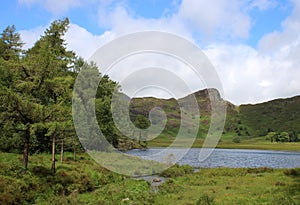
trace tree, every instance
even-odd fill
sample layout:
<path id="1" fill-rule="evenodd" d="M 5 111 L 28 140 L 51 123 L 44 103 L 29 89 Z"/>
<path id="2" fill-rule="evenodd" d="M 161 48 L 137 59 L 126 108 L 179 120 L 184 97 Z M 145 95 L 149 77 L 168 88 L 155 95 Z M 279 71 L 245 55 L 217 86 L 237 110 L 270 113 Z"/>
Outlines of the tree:
<path id="1" fill-rule="evenodd" d="M 148 119 L 142 115 L 138 114 L 140 115 L 137 115 L 135 121 L 134 120 L 134 124 L 138 129 L 139 127 L 139 135 L 138 140 L 139 144 L 143 147 L 147 147 L 147 131 L 144 129 L 147 129 L 150 125 L 150 123 Z M 144 142 L 144 146 L 142 143 L 140 142 Z"/>
<path id="2" fill-rule="evenodd" d="M 94 111 L 98 112 L 97 102 L 95 102 L 95 93 L 92 91 L 98 87 L 98 79 L 100 78 L 100 74 L 98 69 L 96 65 L 92 63 L 90 64 L 84 62 L 82 66 L 79 70 L 81 75 L 78 75 L 76 83 L 74 88 L 73 101 L 73 116 L 75 125 L 79 128 L 81 128 L 76 130 L 80 141 L 87 150 L 105 150 L 107 146 L 101 137 L 101 134 L 98 129 L 97 120 L 94 115 Z"/>
<path id="3" fill-rule="evenodd" d="M 274 132 L 269 132 L 267 136 L 266 135 L 266 139 L 270 139 L 272 143 L 273 142 L 289 142 L 290 140 L 290 138 L 289 133 L 285 132 L 278 133 Z"/>
<path id="4" fill-rule="evenodd" d="M 80 89 L 77 89 L 73 99 L 76 105 L 76 101 L 83 101 L 80 109 L 75 109 L 75 115 L 84 120 L 80 125 L 82 129 L 80 134 L 86 138 L 80 140 L 87 143 L 89 148 L 101 149 L 104 145 L 102 140 L 98 140 L 99 135 L 98 129 L 93 122 L 98 120 L 101 130 L 105 135 L 107 139 L 114 147 L 118 147 L 120 133 L 114 124 L 111 111 L 111 98 L 115 90 L 118 90 L 118 85 L 115 81 L 110 80 L 108 76 L 103 76 L 95 96 L 91 96 L 90 87 L 97 86 L 94 80 L 101 76 L 97 67 L 95 64 L 86 64 L 82 58 L 77 58 L 74 52 L 67 50 L 63 37 L 69 26 L 69 19 L 54 21 L 32 48 L 25 51 L 21 49 L 22 44 L 19 34 L 15 33 L 15 27 L 9 27 L 1 33 L 0 44 L 0 139 L 4 139 L 0 143 L 0 150 L 10 151 L 14 150 L 22 149 L 23 155 L 23 164 L 26 171 L 28 164 L 28 157 L 31 152 L 52 152 L 51 172 L 55 173 L 55 161 L 57 143 L 60 143 L 62 162 L 65 143 L 73 146 L 74 154 L 74 159 L 76 159 L 76 149 L 79 145 L 79 141 L 75 134 L 75 129 L 73 125 L 72 112 L 72 97 L 75 80 L 79 72 L 83 71 L 83 76 L 87 77 L 85 81 L 81 81 Z M 93 119 L 90 111 L 95 110 L 96 103 L 96 109 L 97 119 Z"/>
<path id="5" fill-rule="evenodd" d="M 289 134 L 289 142 L 298 142 L 298 140 L 299 140 L 297 135 L 295 131 L 291 131 L 287 134 Z"/>
<path id="6" fill-rule="evenodd" d="M 276 141 L 277 137 L 278 134 L 275 132 L 269 132 L 266 137 L 266 139 L 271 141 L 272 142 Z"/>
<path id="7" fill-rule="evenodd" d="M 71 112 L 71 106 L 72 88 L 75 80 L 71 72 L 71 69 L 74 65 L 75 59 L 75 55 L 72 51 L 67 51 L 65 45 L 63 37 L 68 28 L 69 22 L 68 18 L 63 20 L 54 21 L 49 28 L 45 31 L 45 35 L 41 37 L 41 39 L 35 43 L 34 47 L 27 52 L 26 59 L 28 63 L 28 67 L 32 67 L 32 71 L 34 68 L 35 74 L 35 78 L 37 82 L 37 88 L 32 93 L 34 98 L 38 98 L 42 105 L 49 108 L 50 112 L 46 120 L 42 121 L 47 132 L 45 136 L 52 137 L 52 162 L 51 171 L 55 174 L 55 153 L 57 137 L 61 136 L 61 134 L 65 127 L 65 124 L 72 119 Z"/>
<path id="8" fill-rule="evenodd" d="M 281 142 L 289 142 L 290 136 L 289 138 L 289 133 L 287 132 L 281 132 L 278 136 L 278 141 Z"/>
<path id="9" fill-rule="evenodd" d="M 19 34 L 15 32 L 15 26 L 9 26 L 1 33 L 0 44 L 0 99 L 1 123 L 0 121 L 2 135 L 9 139 L 13 137 L 18 139 L 20 142 L 22 138 L 23 140 L 24 159 L 23 163 L 26 170 L 28 158 L 27 151 L 27 140 L 30 133 L 30 128 L 28 125 L 29 121 L 33 122 L 28 118 L 27 113 L 30 109 L 35 110 L 36 106 L 35 102 L 29 100 L 27 96 L 22 96 L 20 90 L 22 85 L 15 83 L 21 81 L 24 74 L 22 71 L 22 60 L 21 55 L 22 49 L 22 45 Z M 22 106 L 27 112 L 21 112 Z"/>
<path id="10" fill-rule="evenodd" d="M 20 133 L 23 139 L 23 160 L 24 168 L 27 169 L 30 146 L 30 139 L 36 138 L 40 140 L 46 137 L 52 137 L 52 150 L 55 150 L 55 141 L 62 123 L 71 119 L 71 101 L 72 89 L 74 82 L 74 75 L 71 70 L 75 60 L 75 55 L 72 51 L 67 51 L 64 43 L 63 36 L 67 29 L 69 23 L 68 19 L 54 21 L 41 38 L 36 42 L 32 48 L 25 52 L 23 56 L 15 54 L 18 58 L 7 57 L 19 50 L 16 46 L 16 41 L 1 40 L 4 42 L 10 42 L 12 51 L 10 52 L 4 51 L 10 55 L 4 55 L 3 59 L 11 63 L 4 64 L 2 59 L 3 69 L 12 73 L 12 80 L 1 83 L 1 102 L 3 103 L 1 115 L 7 124 L 11 124 L 7 130 L 13 129 L 15 133 Z M 18 37 L 18 34 L 9 36 Z"/>
<path id="11" fill-rule="evenodd" d="M 60 136 L 59 141 L 60 139 L 60 149 L 61 147 L 60 154 L 60 159 L 61 163 L 63 163 L 64 151 L 64 147 L 67 146 L 72 147 L 73 149 L 74 161 L 76 161 L 76 147 L 80 144 L 79 140 L 76 135 L 72 119 L 68 121 L 64 121 L 61 125 Z"/>
<path id="12" fill-rule="evenodd" d="M 21 41 L 20 34 L 16 32 L 16 29 L 14 25 L 12 25 L 7 27 L 6 27 L 2 33 L 1 32 L 0 45 L 0 55 L 3 59 L 7 61 L 13 58 L 13 59 L 17 59 L 19 58 L 21 53 L 22 53 L 22 48 L 23 44 Z"/>

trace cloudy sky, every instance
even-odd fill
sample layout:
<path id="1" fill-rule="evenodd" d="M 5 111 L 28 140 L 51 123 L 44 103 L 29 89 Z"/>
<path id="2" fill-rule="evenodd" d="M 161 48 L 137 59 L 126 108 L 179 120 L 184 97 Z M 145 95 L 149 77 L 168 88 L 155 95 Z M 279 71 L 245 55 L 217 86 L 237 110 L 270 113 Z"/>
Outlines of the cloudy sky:
<path id="1" fill-rule="evenodd" d="M 1 31 L 8 25 L 14 24 L 21 34 L 22 40 L 26 43 L 24 47 L 29 49 L 53 20 L 65 17 L 70 17 L 71 25 L 66 37 L 67 47 L 87 59 L 102 45 L 122 35 L 140 31 L 154 30 L 159 31 L 165 31 L 176 34 L 190 40 L 202 49 L 214 66 L 222 82 L 225 98 L 236 104 L 261 102 L 277 98 L 284 98 L 300 94 L 300 0 L 212 0 L 208 1 L 200 0 L 125 0 L 121 1 L 109 0 L 13 0 L 1 2 L 0 23 Z M 203 84 L 194 83 L 192 89 L 197 90 L 203 88 Z"/>

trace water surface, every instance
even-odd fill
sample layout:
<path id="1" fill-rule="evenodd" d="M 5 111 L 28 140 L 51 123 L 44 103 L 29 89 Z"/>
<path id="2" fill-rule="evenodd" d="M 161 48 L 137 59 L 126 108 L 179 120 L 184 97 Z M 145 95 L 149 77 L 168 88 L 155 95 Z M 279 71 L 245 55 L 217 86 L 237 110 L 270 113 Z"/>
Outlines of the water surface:
<path id="1" fill-rule="evenodd" d="M 202 161 L 199 160 L 199 154 L 202 148 L 193 148 L 189 149 L 175 148 L 168 149 L 168 155 L 170 159 L 166 159 L 166 157 L 161 157 L 160 154 L 167 149 L 163 148 L 151 148 L 147 150 L 131 150 L 126 153 L 128 154 L 138 156 L 147 159 L 158 161 L 164 161 L 171 160 L 172 156 L 174 158 L 181 156 L 185 151 L 187 152 L 178 162 L 180 165 L 187 164 L 194 167 L 207 167 L 211 168 L 220 167 L 232 167 L 236 168 L 249 167 L 253 168 L 258 167 L 283 168 L 291 168 L 300 167 L 300 152 L 275 151 L 267 150 L 258 150 L 236 149 L 215 149 L 212 153 L 206 160 Z"/>

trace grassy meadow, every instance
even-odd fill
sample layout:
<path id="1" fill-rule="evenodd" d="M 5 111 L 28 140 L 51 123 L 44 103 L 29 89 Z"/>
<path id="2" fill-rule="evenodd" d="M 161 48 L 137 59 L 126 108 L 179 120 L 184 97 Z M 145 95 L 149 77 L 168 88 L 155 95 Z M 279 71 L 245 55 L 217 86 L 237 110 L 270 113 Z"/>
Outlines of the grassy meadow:
<path id="1" fill-rule="evenodd" d="M 248 149 L 267 150 L 271 150 L 292 151 L 300 151 L 300 142 L 287 143 L 275 142 L 270 142 L 270 140 L 267 140 L 262 137 L 253 138 L 251 137 L 242 137 L 240 141 L 240 142 L 237 143 L 233 142 L 234 135 L 228 136 L 229 135 L 226 136 L 222 136 L 220 142 L 217 144 L 216 148 L 230 149 Z M 149 147 L 168 147 L 173 142 L 174 138 L 165 138 L 160 137 L 148 142 Z M 199 148 L 203 147 L 204 139 L 200 138 L 196 138 L 192 146 L 194 148 Z"/>
<path id="2" fill-rule="evenodd" d="M 7 153 L 0 153 L 0 204 L 113 204 L 163 204 L 229 204 L 268 204 L 273 205 L 296 204 L 300 204 L 300 169 L 241 168 L 237 169 L 230 168 L 202 169 L 196 172 L 190 166 L 180 166 L 176 165 L 164 171 L 159 175 L 166 177 L 166 181 L 157 187 L 152 187 L 150 182 L 135 179 L 114 173 L 101 167 L 86 154 L 79 154 L 76 161 L 74 161 L 71 153 L 66 153 L 63 163 L 57 161 L 57 171 L 55 175 L 50 173 L 51 157 L 49 154 L 40 154 L 30 156 L 29 170 L 25 173 L 21 162 L 22 158 L 20 155 Z"/>

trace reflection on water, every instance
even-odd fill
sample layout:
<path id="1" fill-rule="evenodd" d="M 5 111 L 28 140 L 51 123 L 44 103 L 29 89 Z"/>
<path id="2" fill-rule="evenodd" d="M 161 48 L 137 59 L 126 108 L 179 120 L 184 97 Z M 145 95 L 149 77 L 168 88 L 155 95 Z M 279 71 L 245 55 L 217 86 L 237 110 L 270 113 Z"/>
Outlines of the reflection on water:
<path id="1" fill-rule="evenodd" d="M 300 152 L 268 151 L 270 150 L 254 150 L 232 149 L 215 149 L 209 158 L 201 162 L 199 160 L 199 154 L 202 148 L 191 148 L 184 157 L 179 160 L 178 164 L 188 164 L 194 167 L 253 167 L 251 168 L 258 167 L 283 168 L 291 168 L 300 167 Z M 160 158 L 159 153 L 166 149 L 164 148 L 149 148 L 151 149 L 140 151 L 142 150 L 131 150 L 127 152 L 127 154 L 139 156 L 145 159 L 149 159 L 157 161 L 163 161 L 164 159 Z M 176 156 L 173 158 L 177 158 L 183 150 L 182 148 L 173 148 L 168 150 L 171 156 Z"/>

